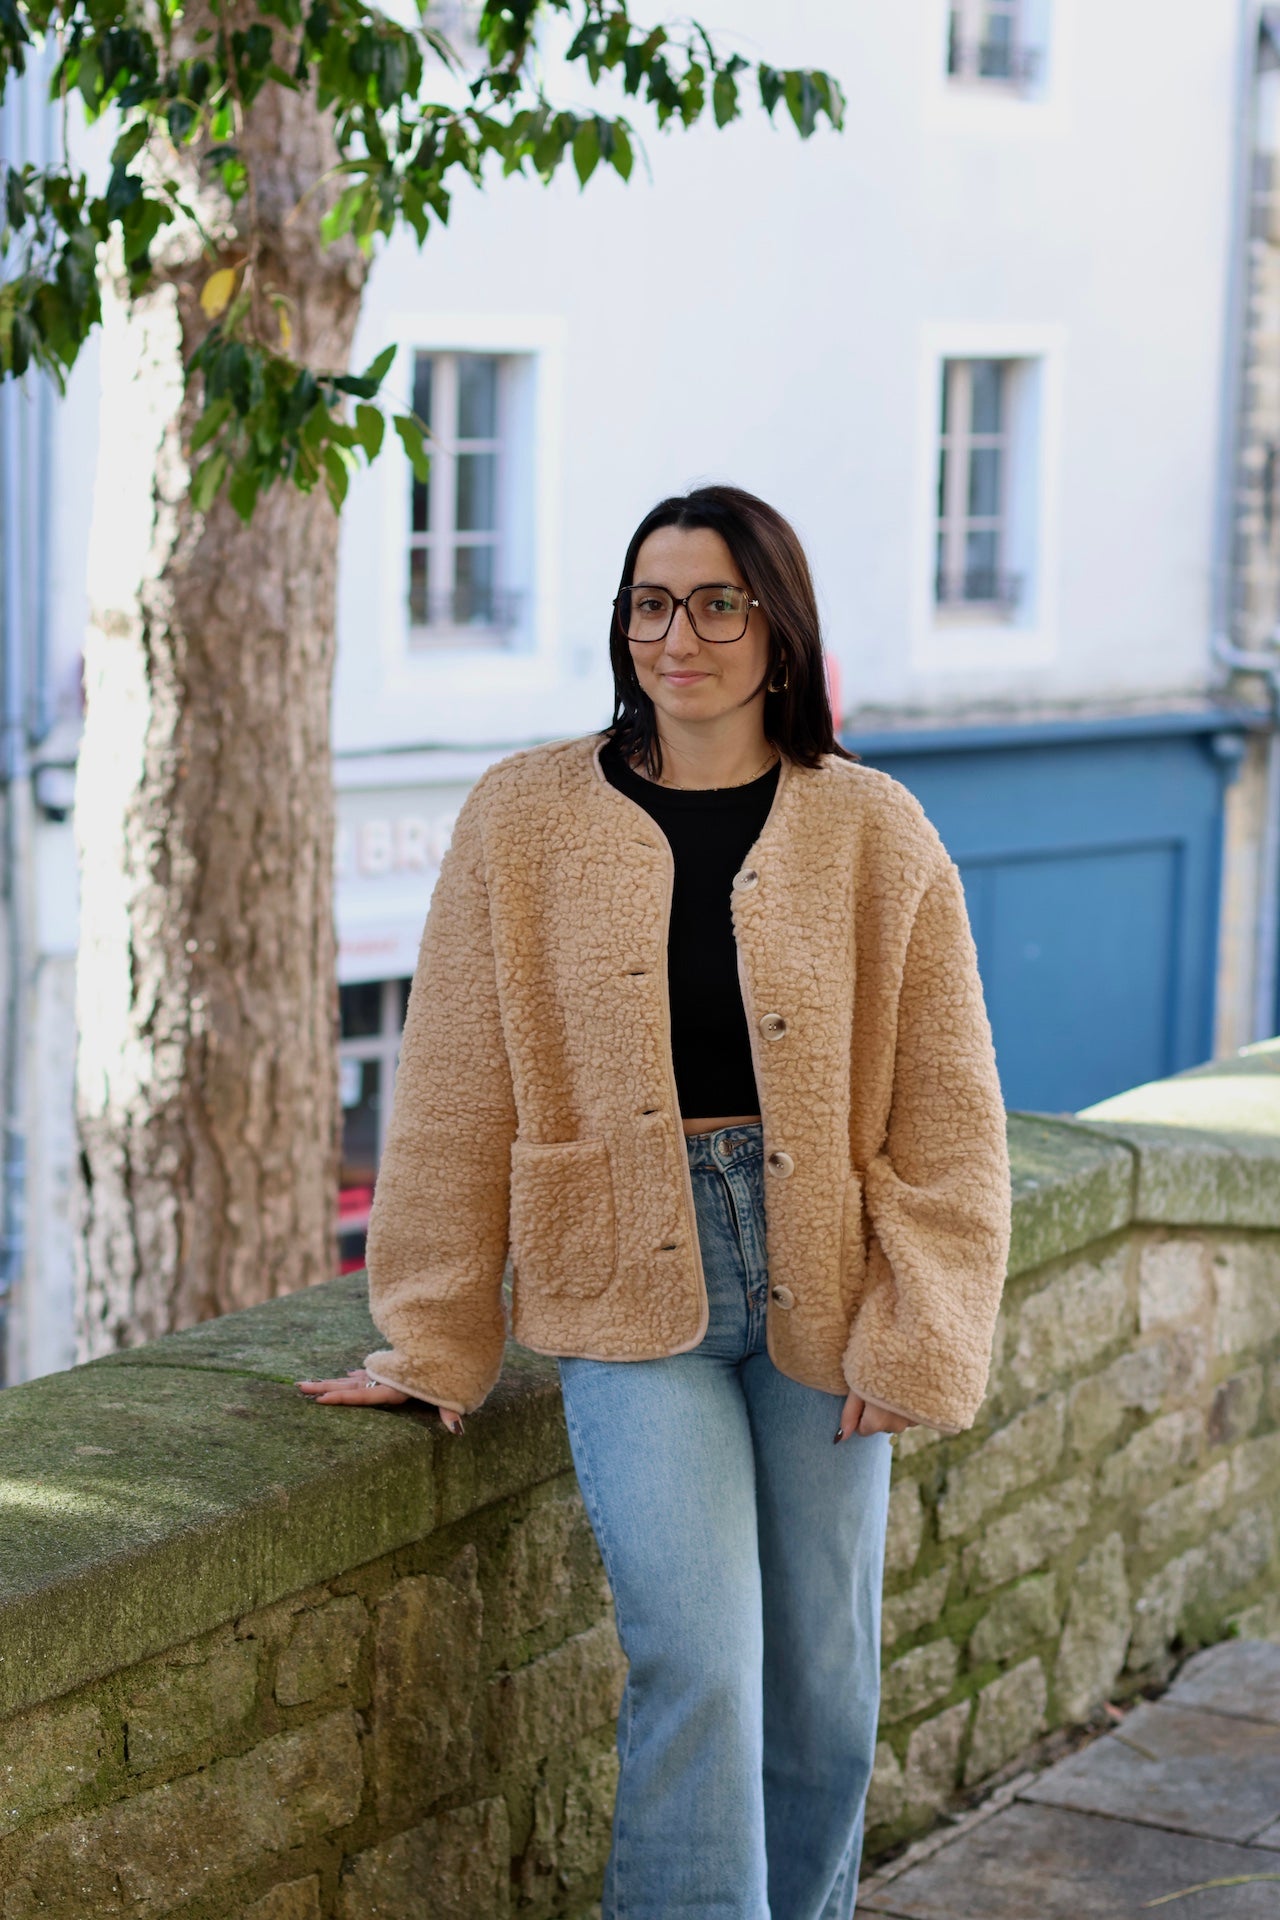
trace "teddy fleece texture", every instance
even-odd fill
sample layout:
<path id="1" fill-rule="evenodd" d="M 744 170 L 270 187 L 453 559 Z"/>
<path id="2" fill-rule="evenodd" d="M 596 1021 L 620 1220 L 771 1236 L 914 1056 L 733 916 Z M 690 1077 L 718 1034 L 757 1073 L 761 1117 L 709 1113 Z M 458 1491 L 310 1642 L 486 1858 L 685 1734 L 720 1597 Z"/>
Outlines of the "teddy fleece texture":
<path id="1" fill-rule="evenodd" d="M 511 1250 L 511 1334 L 538 1352 L 635 1361 L 694 1348 L 707 1328 L 707 1300 L 671 1057 L 665 957 L 674 863 L 662 829 L 600 772 L 601 733 L 516 754 L 490 768 L 466 797 L 431 900 L 407 1013 L 389 1133 L 376 1187 L 366 1253 L 372 1314 L 389 1347 L 367 1357 L 370 1372 L 416 1396 L 465 1413 L 480 1405 L 498 1378 L 506 1335 L 501 1278 Z M 946 1433 L 972 1425 L 983 1397 L 1009 1246 L 1011 1197 L 1004 1106 L 959 872 L 916 798 L 889 774 L 831 756 L 812 771 L 784 761 L 771 813 L 733 883 L 732 909 L 764 1131 L 769 1276 L 768 1353 L 789 1378 L 835 1394 L 856 1393 Z"/>

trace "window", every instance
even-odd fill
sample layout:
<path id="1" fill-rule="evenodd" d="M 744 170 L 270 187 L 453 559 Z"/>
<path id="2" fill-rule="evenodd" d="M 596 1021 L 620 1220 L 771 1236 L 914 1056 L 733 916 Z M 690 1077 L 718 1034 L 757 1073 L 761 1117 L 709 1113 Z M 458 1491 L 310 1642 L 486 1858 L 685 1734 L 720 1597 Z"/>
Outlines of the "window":
<path id="1" fill-rule="evenodd" d="M 503 516 L 507 460 L 505 420 L 509 368 L 503 356 L 437 352 L 414 355 L 413 408 L 430 429 L 430 474 L 427 481 L 411 480 L 408 590 L 410 643 L 415 646 L 504 645 L 520 619 L 522 595 L 512 589 L 506 576 Z"/>
<path id="2" fill-rule="evenodd" d="M 339 1092 L 343 1116 L 338 1223 L 340 1272 L 351 1272 L 364 1265 L 364 1248 L 375 1179 L 383 1147 L 410 984 L 408 977 L 340 986 Z"/>
<path id="3" fill-rule="evenodd" d="M 952 0 L 949 15 L 947 71 L 951 79 L 1024 86 L 1040 79 L 1041 48 L 1031 42 L 1027 14 L 1030 0 Z"/>
<path id="4" fill-rule="evenodd" d="M 1023 581 L 1008 569 L 1008 550 L 1011 362 L 993 359 L 946 359 L 942 365 L 941 414 L 938 461 L 935 602 L 940 609 L 1010 612 L 1018 605 Z"/>

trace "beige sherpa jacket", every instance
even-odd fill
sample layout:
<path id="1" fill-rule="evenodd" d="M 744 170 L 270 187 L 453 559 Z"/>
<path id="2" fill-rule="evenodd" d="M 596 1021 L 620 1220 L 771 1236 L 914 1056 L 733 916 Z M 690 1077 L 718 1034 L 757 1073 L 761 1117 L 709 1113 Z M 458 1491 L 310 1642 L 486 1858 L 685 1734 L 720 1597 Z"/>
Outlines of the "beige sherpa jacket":
<path id="1" fill-rule="evenodd" d="M 365 1361 L 376 1378 L 461 1413 L 477 1408 L 499 1377 L 506 1330 L 501 1283 L 509 1247 L 512 1261 L 511 1334 L 540 1353 L 638 1361 L 694 1348 L 708 1327 L 707 1298 L 671 1057 L 665 957 L 674 861 L 659 825 L 604 778 L 596 734 L 515 754 L 489 769 L 466 797 L 430 903 L 407 1015 L 386 1147 L 377 1182 L 366 1252 L 372 1314 L 390 1347 Z M 842 1397 L 848 1390 L 947 1433 L 972 1425 L 984 1393 L 1010 1238 L 1010 1181 L 1003 1102 L 959 873 L 917 799 L 889 774 L 830 756 L 813 771 L 784 761 L 769 818 L 733 883 L 732 909 L 764 1131 L 769 1279 L 768 1353 L 789 1378 Z"/>

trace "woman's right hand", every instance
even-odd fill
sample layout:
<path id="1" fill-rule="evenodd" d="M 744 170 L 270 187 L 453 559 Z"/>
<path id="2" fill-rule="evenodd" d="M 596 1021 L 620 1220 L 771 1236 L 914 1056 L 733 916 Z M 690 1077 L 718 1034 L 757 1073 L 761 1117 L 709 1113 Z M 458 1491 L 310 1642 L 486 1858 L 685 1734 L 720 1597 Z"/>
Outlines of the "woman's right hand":
<path id="1" fill-rule="evenodd" d="M 372 1381 L 364 1368 L 352 1368 L 344 1378 L 321 1380 L 300 1380 L 295 1383 L 304 1395 L 320 1404 L 371 1406 L 400 1406 L 414 1397 L 396 1388 Z M 437 1408 L 440 1419 L 450 1432 L 460 1435 L 463 1431 L 461 1416 L 450 1408 Z"/>

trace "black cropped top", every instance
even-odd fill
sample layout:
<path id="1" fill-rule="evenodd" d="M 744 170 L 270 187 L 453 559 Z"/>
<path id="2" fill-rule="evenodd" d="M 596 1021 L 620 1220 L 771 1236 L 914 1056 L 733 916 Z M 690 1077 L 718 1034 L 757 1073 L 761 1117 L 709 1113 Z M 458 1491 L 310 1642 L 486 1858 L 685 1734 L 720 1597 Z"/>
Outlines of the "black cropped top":
<path id="1" fill-rule="evenodd" d="M 693 1120 L 759 1112 L 747 1022 L 741 996 L 730 904 L 732 880 L 764 825 L 778 784 L 778 764 L 744 786 L 703 790 L 674 789 L 655 784 L 630 769 L 611 739 L 601 751 L 600 765 L 611 785 L 638 803 L 653 818 L 671 844 L 674 861 L 674 884 L 668 942 L 668 969 L 674 1069 L 681 1117 Z"/>

